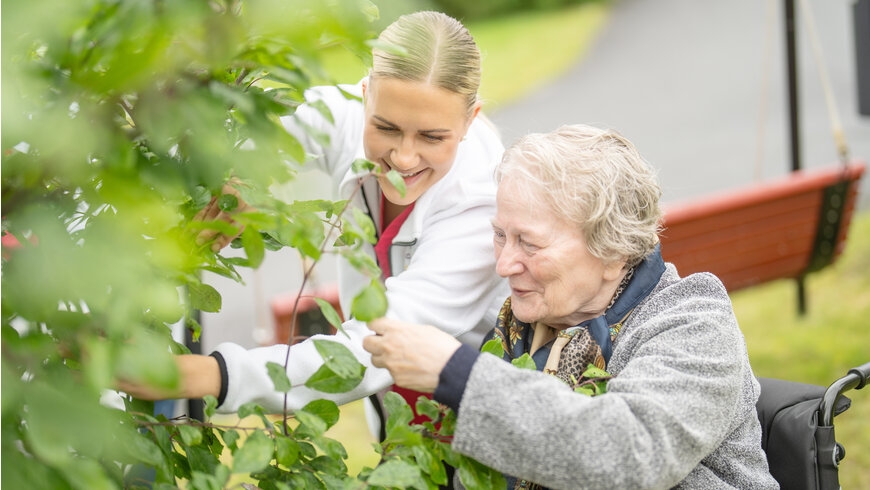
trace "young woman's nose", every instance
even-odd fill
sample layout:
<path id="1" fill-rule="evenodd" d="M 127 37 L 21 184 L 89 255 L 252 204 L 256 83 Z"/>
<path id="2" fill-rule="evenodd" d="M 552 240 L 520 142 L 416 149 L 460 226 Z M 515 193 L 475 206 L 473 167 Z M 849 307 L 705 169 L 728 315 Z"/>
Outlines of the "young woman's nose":
<path id="1" fill-rule="evenodd" d="M 391 157 L 394 169 L 400 172 L 410 170 L 416 167 L 419 161 L 414 141 L 412 137 L 403 137 L 398 143 L 396 147 L 393 149 Z"/>

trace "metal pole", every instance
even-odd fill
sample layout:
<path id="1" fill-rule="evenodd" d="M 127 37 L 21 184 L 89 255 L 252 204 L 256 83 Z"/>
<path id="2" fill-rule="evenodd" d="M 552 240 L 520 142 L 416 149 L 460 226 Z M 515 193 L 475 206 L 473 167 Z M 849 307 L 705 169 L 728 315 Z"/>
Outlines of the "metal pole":
<path id="1" fill-rule="evenodd" d="M 796 41 L 796 27 L 795 4 L 794 0 L 785 0 L 784 8 L 785 16 L 786 49 L 787 69 L 787 76 L 789 111 L 791 156 L 791 171 L 797 171 L 801 169 L 800 133 L 798 102 L 798 97 Z M 797 288 L 798 314 L 803 316 L 806 312 L 806 297 L 804 276 L 796 278 Z"/>
<path id="2" fill-rule="evenodd" d="M 801 170 L 800 136 L 798 101 L 797 60 L 796 49 L 796 30 L 795 5 L 794 0 L 785 0 L 785 26 L 787 57 L 787 77 L 790 121 L 790 137 L 791 149 L 792 171 Z"/>

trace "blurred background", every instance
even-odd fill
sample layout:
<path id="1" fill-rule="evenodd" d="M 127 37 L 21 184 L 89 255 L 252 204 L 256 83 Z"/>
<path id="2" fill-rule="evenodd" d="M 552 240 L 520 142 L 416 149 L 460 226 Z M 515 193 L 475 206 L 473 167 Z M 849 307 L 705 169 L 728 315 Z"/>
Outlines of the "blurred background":
<path id="1" fill-rule="evenodd" d="M 787 82 L 785 0 L 735 0 L 727 2 L 668 0 L 569 1 L 565 0 L 415 1 L 377 1 L 383 27 L 405 11 L 439 9 L 463 20 L 478 42 L 483 54 L 485 112 L 501 129 L 506 146 L 523 133 L 549 131 L 562 124 L 580 122 L 613 127 L 627 136 L 659 171 L 666 204 L 782 177 L 791 170 L 793 162 Z M 731 295 L 758 375 L 827 385 L 856 365 L 870 361 L 870 222 L 870 178 L 864 177 L 846 251 L 835 265 L 808 277 L 808 313 L 798 316 L 793 282 L 783 280 L 742 290 Z M 870 159 L 870 117 L 866 98 L 860 113 L 859 70 L 853 0 L 795 0 L 795 22 L 799 164 L 808 169 L 836 164 L 840 158 L 835 134 L 838 130 L 850 158 Z M 242 270 L 246 285 L 216 277 L 206 278 L 224 297 L 220 313 L 204 314 L 201 350 L 207 353 L 224 340 L 250 347 L 274 342 L 273 302 L 297 293 L 301 276 L 299 258 L 293 250 L 269 253 L 259 270 Z M 852 409 L 838 419 L 838 435 L 848 451 L 840 473 L 844 488 L 870 488 L 870 396 L 857 391 Z M 364 423 L 352 413 L 341 420 L 352 461 L 370 464 L 374 455 Z M 291 185 L 274 191 L 290 200 L 332 196 L 326 177 L 304 173 Z M 365 74 L 365 67 L 350 54 L 337 52 L 327 59 L 328 70 L 341 82 L 354 83 Z M 334 280 L 334 265 L 328 258 L 317 266 L 314 287 L 328 290 Z"/>

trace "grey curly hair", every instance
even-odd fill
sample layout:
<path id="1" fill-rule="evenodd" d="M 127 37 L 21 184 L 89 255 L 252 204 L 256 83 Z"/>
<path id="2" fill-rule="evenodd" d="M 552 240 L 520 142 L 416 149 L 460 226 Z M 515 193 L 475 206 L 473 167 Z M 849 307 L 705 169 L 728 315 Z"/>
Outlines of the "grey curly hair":
<path id="1" fill-rule="evenodd" d="M 479 49 L 469 31 L 457 20 L 443 13 L 432 11 L 420 11 L 400 17 L 381 32 L 378 39 L 382 43 L 372 49 L 373 59 L 369 77 L 374 80 L 380 77 L 427 83 L 464 96 L 469 115 L 477 104 L 481 75 L 481 58 Z"/>
<path id="2" fill-rule="evenodd" d="M 653 251 L 659 240 L 661 213 L 659 203 L 661 192 L 655 172 L 640 155 L 632 143 L 616 131 L 578 124 L 563 126 L 552 132 L 527 134 L 507 149 L 496 172 L 496 178 L 499 182 L 509 177 L 515 179 L 531 206 L 544 206 L 580 228 L 586 241 L 589 252 L 606 263 L 625 261 L 628 266 L 634 266 Z"/>

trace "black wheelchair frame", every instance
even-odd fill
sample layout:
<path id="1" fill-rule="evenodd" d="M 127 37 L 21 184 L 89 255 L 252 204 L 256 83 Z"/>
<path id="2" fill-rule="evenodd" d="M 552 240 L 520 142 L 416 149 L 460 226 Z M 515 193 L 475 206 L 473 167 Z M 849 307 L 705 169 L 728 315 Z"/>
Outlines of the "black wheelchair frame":
<path id="1" fill-rule="evenodd" d="M 810 490 L 837 490 L 841 488 L 839 482 L 839 463 L 845 456 L 845 449 L 836 439 L 834 429 L 834 418 L 849 408 L 852 401 L 843 394 L 852 389 L 862 389 L 870 376 L 870 362 L 849 370 L 847 374 L 826 387 L 770 378 L 758 378 L 762 391 L 756 406 L 762 428 L 762 445 L 767 455 L 771 473 L 783 489 Z"/>

